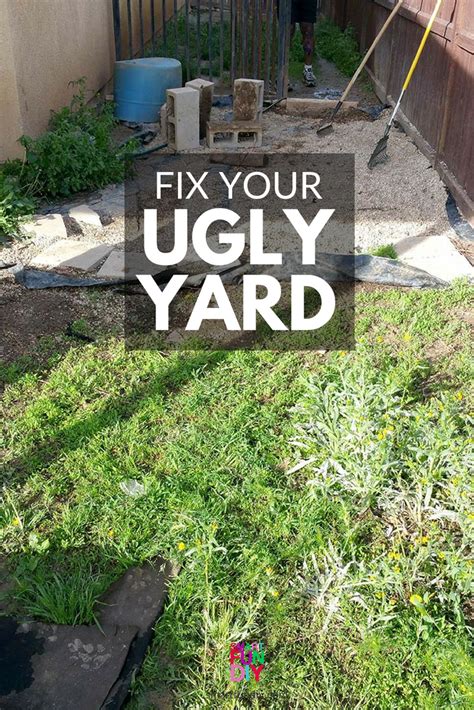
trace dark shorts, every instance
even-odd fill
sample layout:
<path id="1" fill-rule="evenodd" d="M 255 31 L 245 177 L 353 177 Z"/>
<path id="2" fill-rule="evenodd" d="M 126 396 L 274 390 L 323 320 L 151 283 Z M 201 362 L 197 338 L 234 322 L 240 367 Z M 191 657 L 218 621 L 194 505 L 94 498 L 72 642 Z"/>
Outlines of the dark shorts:
<path id="1" fill-rule="evenodd" d="M 317 0 L 292 0 L 291 17 L 291 24 L 304 23 L 314 23 L 316 19 L 317 4 Z"/>

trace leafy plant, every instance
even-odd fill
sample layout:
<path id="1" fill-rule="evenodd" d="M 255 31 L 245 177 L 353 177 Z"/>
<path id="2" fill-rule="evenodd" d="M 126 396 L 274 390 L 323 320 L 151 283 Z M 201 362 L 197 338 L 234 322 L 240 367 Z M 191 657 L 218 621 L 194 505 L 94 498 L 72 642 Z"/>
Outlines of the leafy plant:
<path id="1" fill-rule="evenodd" d="M 89 106 L 86 102 L 85 77 L 72 83 L 78 88 L 69 106 L 52 113 L 49 130 L 36 138 L 22 136 L 19 141 L 25 149 L 25 160 L 7 161 L 0 169 L 0 232 L 11 236 L 18 232 L 20 218 L 33 212 L 37 199 L 66 197 L 78 191 L 97 189 L 111 183 L 123 180 L 135 147 L 135 142 L 131 141 L 120 147 L 115 146 L 113 132 L 116 122 L 111 104 L 106 103 L 98 107 Z"/>
<path id="2" fill-rule="evenodd" d="M 21 187 L 19 178 L 0 172 L 0 237 L 5 236 L 15 236 L 18 232 L 21 219 L 33 213 L 37 202 Z"/>
<path id="3" fill-rule="evenodd" d="M 348 76 L 352 76 L 360 63 L 362 56 L 359 50 L 358 44 L 353 26 L 348 25 L 343 32 L 335 23 L 328 19 L 324 19 L 317 23 L 315 28 L 316 44 L 316 49 L 319 54 L 326 59 L 333 62 L 342 73 Z"/>

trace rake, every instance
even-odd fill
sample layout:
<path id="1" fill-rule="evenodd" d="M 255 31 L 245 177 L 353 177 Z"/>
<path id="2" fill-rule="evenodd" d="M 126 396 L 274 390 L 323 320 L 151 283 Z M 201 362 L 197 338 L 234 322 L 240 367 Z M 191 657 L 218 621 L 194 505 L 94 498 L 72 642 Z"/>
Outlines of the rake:
<path id="1" fill-rule="evenodd" d="M 396 105 L 384 132 L 383 136 L 378 142 L 368 162 L 368 166 L 371 170 L 377 165 L 386 161 L 388 157 L 387 150 L 389 134 L 404 97 L 423 51 L 443 0 L 437 0 L 437 2 L 425 31 L 402 88 L 402 90 Z"/>
<path id="2" fill-rule="evenodd" d="M 383 26 L 365 55 L 363 59 L 331 114 L 328 122 L 322 125 L 317 129 L 317 133 L 320 135 L 327 133 L 333 130 L 333 122 L 335 118 L 354 85 L 380 41 L 401 7 L 404 1 L 405 0 L 399 0 L 397 5 L 393 9 Z"/>

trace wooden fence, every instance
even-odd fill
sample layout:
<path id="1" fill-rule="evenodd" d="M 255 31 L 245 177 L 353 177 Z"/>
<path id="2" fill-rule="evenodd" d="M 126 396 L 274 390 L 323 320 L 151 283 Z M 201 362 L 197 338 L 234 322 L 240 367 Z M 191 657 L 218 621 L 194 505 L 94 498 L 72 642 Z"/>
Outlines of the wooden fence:
<path id="1" fill-rule="evenodd" d="M 444 179 L 467 218 L 474 221 L 474 0 L 445 0 L 442 6 L 426 48 L 402 106 L 401 122 Z M 406 0 L 405 4 L 368 64 L 370 74 L 380 99 L 393 103 L 397 96 L 435 4 L 437 0 Z M 322 0 L 322 13 L 344 27 L 349 23 L 354 26 L 362 52 L 367 49 L 395 4 L 395 0 Z"/>

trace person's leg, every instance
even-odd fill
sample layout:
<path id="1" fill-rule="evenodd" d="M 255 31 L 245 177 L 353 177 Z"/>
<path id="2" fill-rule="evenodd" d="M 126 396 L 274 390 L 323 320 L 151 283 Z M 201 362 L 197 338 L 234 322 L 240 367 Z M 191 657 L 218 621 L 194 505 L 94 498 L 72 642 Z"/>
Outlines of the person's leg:
<path id="1" fill-rule="evenodd" d="M 302 44 L 304 56 L 303 81 L 306 86 L 311 87 L 316 86 L 316 80 L 313 70 L 314 49 L 315 45 L 314 34 L 314 24 L 316 20 L 316 12 L 317 4 L 316 0 L 298 0 L 297 12 L 295 14 L 295 19 L 299 24 L 302 37 Z"/>
<path id="2" fill-rule="evenodd" d="M 304 55 L 304 63 L 308 66 L 312 66 L 313 61 L 314 49 L 314 24 L 307 22 L 301 22 L 300 27 L 302 35 L 302 40 Z"/>

